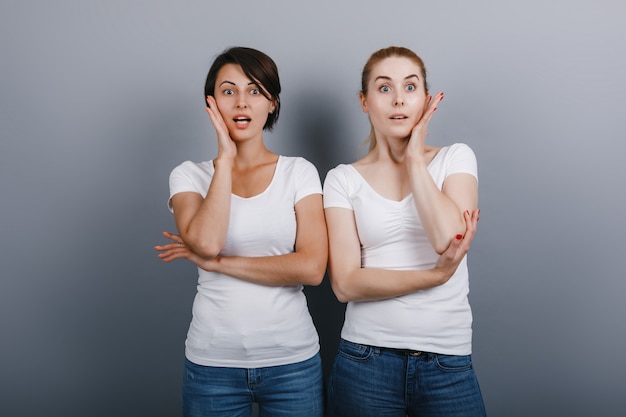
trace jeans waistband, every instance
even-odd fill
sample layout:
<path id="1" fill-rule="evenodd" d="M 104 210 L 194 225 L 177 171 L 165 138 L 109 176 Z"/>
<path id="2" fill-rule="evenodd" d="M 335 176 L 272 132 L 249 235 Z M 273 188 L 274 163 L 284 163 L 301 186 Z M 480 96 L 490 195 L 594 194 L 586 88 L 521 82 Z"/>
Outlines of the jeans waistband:
<path id="1" fill-rule="evenodd" d="M 428 357 L 434 355 L 432 352 L 430 352 L 415 350 L 406 349 L 392 348 L 381 347 L 380 350 L 383 352 L 388 352 L 402 355 L 407 356 L 414 356 L 412 357 L 424 356 Z"/>

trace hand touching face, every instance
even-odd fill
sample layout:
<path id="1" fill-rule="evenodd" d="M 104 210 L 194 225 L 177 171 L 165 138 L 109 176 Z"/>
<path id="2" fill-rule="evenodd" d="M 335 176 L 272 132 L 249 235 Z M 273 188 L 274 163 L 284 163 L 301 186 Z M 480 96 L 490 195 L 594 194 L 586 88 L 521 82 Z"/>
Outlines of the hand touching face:
<path id="1" fill-rule="evenodd" d="M 405 138 L 410 136 L 412 130 L 420 120 L 429 101 L 428 95 L 422 77 L 422 70 L 418 64 L 407 58 L 394 56 L 382 60 L 373 66 L 368 84 L 368 93 L 360 97 L 363 111 L 369 114 L 370 120 L 375 130 L 381 134 L 390 137 Z"/>
<path id="2" fill-rule="evenodd" d="M 262 136 L 262 132 L 269 113 L 273 111 L 275 107 L 273 102 L 265 97 L 262 92 L 262 86 L 258 85 L 255 81 L 248 78 L 239 65 L 233 64 L 226 64 L 219 71 L 216 78 L 214 97 L 217 106 L 231 137 L 234 141 L 248 139 Z"/>

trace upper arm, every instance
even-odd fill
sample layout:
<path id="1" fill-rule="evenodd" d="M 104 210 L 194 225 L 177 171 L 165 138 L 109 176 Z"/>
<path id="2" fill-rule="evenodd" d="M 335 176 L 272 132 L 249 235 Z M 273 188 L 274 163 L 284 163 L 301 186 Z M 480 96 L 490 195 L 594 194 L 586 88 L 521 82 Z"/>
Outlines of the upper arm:
<path id="1" fill-rule="evenodd" d="M 195 192 L 180 192 L 171 197 L 171 204 L 177 229 L 184 241 L 185 240 L 191 221 L 199 209 L 203 201 L 203 199 L 201 195 Z"/>
<path id="2" fill-rule="evenodd" d="M 353 210 L 345 208 L 333 207 L 325 208 L 326 219 L 328 231 L 329 251 L 329 274 L 332 287 L 338 298 L 342 299 L 341 291 L 341 286 L 354 271 L 361 268 L 361 246 L 358 234 Z"/>
<path id="3" fill-rule="evenodd" d="M 295 205 L 296 221 L 297 226 L 296 231 L 296 239 L 295 248 L 296 252 L 307 254 L 314 263 L 315 269 L 320 271 L 322 279 L 326 267 L 328 252 L 328 242 L 321 194 L 311 194 L 299 200 Z"/>
<path id="4" fill-rule="evenodd" d="M 478 182 L 475 176 L 468 173 L 454 173 L 445 178 L 442 188 L 442 192 L 452 200 L 457 206 L 461 213 L 467 210 L 471 212 L 478 207 Z"/>

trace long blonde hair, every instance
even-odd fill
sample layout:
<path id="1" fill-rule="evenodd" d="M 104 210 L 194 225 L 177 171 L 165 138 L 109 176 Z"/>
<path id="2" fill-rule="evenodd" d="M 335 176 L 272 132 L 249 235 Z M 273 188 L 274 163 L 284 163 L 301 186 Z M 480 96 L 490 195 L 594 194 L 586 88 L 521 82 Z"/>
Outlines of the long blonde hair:
<path id="1" fill-rule="evenodd" d="M 412 61 L 420 67 L 426 93 L 428 95 L 428 86 L 426 78 L 426 69 L 422 59 L 414 52 L 408 48 L 395 46 L 389 46 L 373 53 L 369 58 L 364 67 L 362 72 L 361 87 L 360 93 L 364 96 L 367 96 L 368 92 L 368 85 L 373 67 L 377 64 L 385 59 L 392 57 L 403 57 Z M 368 152 L 375 148 L 376 144 L 376 139 L 373 127 L 372 125 L 370 132 L 360 149 L 368 145 Z"/>

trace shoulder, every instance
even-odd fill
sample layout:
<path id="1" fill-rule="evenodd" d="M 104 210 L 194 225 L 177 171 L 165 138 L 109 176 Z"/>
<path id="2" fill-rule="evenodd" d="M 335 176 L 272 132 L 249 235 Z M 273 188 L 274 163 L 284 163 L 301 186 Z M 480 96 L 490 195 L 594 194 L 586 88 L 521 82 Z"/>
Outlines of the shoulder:
<path id="1" fill-rule="evenodd" d="M 327 179 L 329 176 L 338 177 L 345 177 L 349 176 L 354 172 L 354 168 L 351 165 L 347 164 L 340 164 L 335 167 L 329 170 L 327 174 Z"/>
<path id="2" fill-rule="evenodd" d="M 319 174 L 315 166 L 310 162 L 304 158 L 300 157 L 289 157 L 280 155 L 278 163 L 277 172 L 274 181 L 280 184 L 284 189 L 294 193 L 296 202 L 310 194 L 322 194 L 322 189 Z"/>
<path id="3" fill-rule="evenodd" d="M 213 175 L 214 171 L 213 161 L 195 162 L 189 160 L 184 162 L 177 166 L 172 170 L 171 175 L 189 175 L 208 174 L 211 176 Z"/>
<path id="4" fill-rule="evenodd" d="M 454 144 L 443 147 L 436 156 L 431 165 L 431 174 L 439 173 L 446 176 L 458 173 L 466 173 L 478 178 L 478 172 L 476 156 L 473 151 L 467 144 L 461 143 L 454 143 Z"/>
<path id="5" fill-rule="evenodd" d="M 449 158 L 460 157 L 466 157 L 475 158 L 474 152 L 470 146 L 464 143 L 456 143 L 446 146 L 442 147 L 439 153 Z"/>
<path id="6" fill-rule="evenodd" d="M 284 156 L 282 155 L 279 157 L 280 163 L 287 167 L 300 170 L 309 170 L 313 169 L 313 170 L 317 171 L 317 169 L 313 163 L 302 157 L 296 156 Z"/>
<path id="7" fill-rule="evenodd" d="M 335 187 L 340 187 L 344 189 L 352 189 L 356 178 L 356 171 L 354 167 L 348 164 L 341 164 L 328 171 L 324 180 L 324 188 Z"/>

